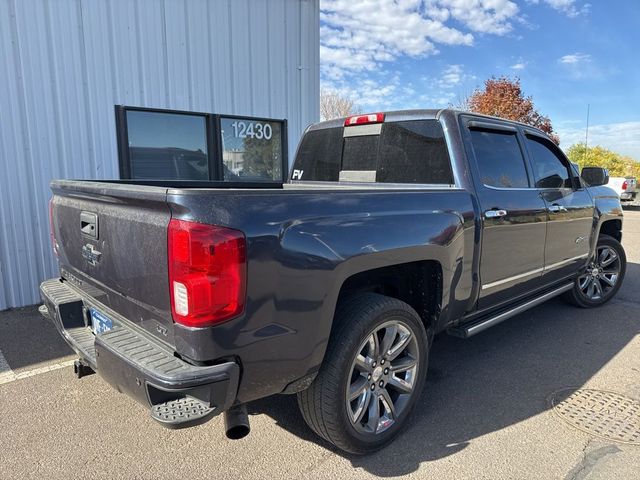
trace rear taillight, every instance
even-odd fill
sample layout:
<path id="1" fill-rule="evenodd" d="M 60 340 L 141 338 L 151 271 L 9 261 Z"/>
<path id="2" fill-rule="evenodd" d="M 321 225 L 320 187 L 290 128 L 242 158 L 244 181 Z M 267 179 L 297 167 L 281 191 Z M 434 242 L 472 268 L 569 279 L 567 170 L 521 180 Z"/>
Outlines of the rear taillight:
<path id="1" fill-rule="evenodd" d="M 344 127 L 359 125 L 380 123 L 384 122 L 385 117 L 385 113 L 374 113 L 370 114 L 356 115 L 345 118 Z"/>
<path id="2" fill-rule="evenodd" d="M 244 234 L 236 230 L 181 220 L 171 219 L 168 229 L 168 257 L 170 292 L 173 318 L 175 322 L 191 327 L 201 327 L 218 323 L 239 315 L 244 309 L 246 290 L 246 243 Z"/>
<path id="3" fill-rule="evenodd" d="M 624 181 L 623 181 L 622 185 L 622 189 L 623 191 L 627 190 L 628 186 L 628 184 L 626 180 Z"/>
<path id="4" fill-rule="evenodd" d="M 49 201 L 49 213 L 50 233 L 50 237 L 53 250 L 55 255 L 58 256 L 58 245 L 55 236 L 54 224 L 53 219 L 53 199 L 52 197 Z"/>

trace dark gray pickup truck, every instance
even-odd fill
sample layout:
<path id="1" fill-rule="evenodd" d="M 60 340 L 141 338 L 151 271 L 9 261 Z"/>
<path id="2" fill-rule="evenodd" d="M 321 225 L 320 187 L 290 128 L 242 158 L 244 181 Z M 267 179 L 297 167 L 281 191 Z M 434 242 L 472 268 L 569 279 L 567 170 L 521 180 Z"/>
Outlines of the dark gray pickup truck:
<path id="1" fill-rule="evenodd" d="M 148 405 L 152 417 L 168 427 L 192 426 L 224 411 L 228 435 L 233 439 L 249 432 L 245 403 L 274 394 L 297 394 L 303 417 L 315 432 L 345 451 L 363 455 L 389 443 L 402 429 L 424 385 L 431 340 L 439 332 L 468 337 L 560 294 L 579 307 L 597 307 L 613 297 L 623 281 L 627 259 L 621 246 L 622 210 L 617 194 L 604 186 L 607 171 L 592 168 L 581 178 L 562 153 L 541 131 L 514 122 L 449 110 L 417 110 L 361 115 L 309 126 L 300 142 L 289 182 L 279 185 L 224 183 L 52 181 L 51 239 L 60 264 L 60 277 L 42 283 L 42 314 L 50 318 L 80 358 L 75 366 L 78 377 L 94 370 L 117 389 Z"/>

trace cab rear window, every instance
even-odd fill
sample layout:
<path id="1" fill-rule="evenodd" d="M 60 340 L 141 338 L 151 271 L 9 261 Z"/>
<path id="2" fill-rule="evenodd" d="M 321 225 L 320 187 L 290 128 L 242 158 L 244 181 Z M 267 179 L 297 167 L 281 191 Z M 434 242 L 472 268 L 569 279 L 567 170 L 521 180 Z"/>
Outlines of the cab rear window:
<path id="1" fill-rule="evenodd" d="M 414 121 L 392 122 L 382 124 L 381 134 L 343 137 L 344 129 L 354 127 L 341 127 L 313 130 L 305 134 L 299 147 L 292 175 L 292 180 L 317 181 L 339 181 L 341 171 L 375 171 L 376 183 L 453 184 L 453 177 L 448 153 L 441 124 L 436 120 L 418 120 Z"/>

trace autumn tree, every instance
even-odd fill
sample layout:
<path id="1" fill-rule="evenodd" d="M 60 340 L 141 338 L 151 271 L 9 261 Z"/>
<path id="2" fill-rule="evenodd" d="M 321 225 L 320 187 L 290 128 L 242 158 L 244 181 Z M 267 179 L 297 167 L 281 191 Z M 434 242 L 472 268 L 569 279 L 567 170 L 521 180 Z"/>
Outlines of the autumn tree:
<path id="1" fill-rule="evenodd" d="M 483 89 L 477 89 L 467 98 L 462 100 L 460 107 L 469 111 L 508 119 L 524 123 L 540 129 L 552 138 L 555 143 L 559 144 L 559 137 L 554 132 L 550 119 L 537 111 L 531 96 L 525 96 L 522 90 L 519 78 L 512 79 L 506 76 L 492 77 L 486 80 Z"/>
<path id="2" fill-rule="evenodd" d="M 600 146 L 587 147 L 584 143 L 578 143 L 571 146 L 566 152 L 567 156 L 572 162 L 577 164 L 582 168 L 586 166 L 596 166 L 608 169 L 610 176 L 640 176 L 640 163 L 634 160 L 630 157 L 624 156 Z"/>
<path id="3" fill-rule="evenodd" d="M 357 108 L 352 100 L 339 94 L 338 92 L 322 89 L 320 93 L 320 116 L 322 121 L 331 119 L 344 117 L 358 113 L 358 109 Z"/>

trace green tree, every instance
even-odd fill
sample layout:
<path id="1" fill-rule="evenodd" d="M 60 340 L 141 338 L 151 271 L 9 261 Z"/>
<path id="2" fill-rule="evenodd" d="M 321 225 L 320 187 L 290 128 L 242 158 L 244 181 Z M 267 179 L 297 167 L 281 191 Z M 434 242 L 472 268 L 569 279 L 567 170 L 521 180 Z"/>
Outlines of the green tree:
<path id="1" fill-rule="evenodd" d="M 584 143 L 578 143 L 571 146 L 566 152 L 569 159 L 574 163 L 577 163 L 582 168 L 586 166 L 596 166 L 608 169 L 610 176 L 640 176 L 640 163 L 636 162 L 630 157 L 626 157 L 600 146 L 587 147 Z"/>

